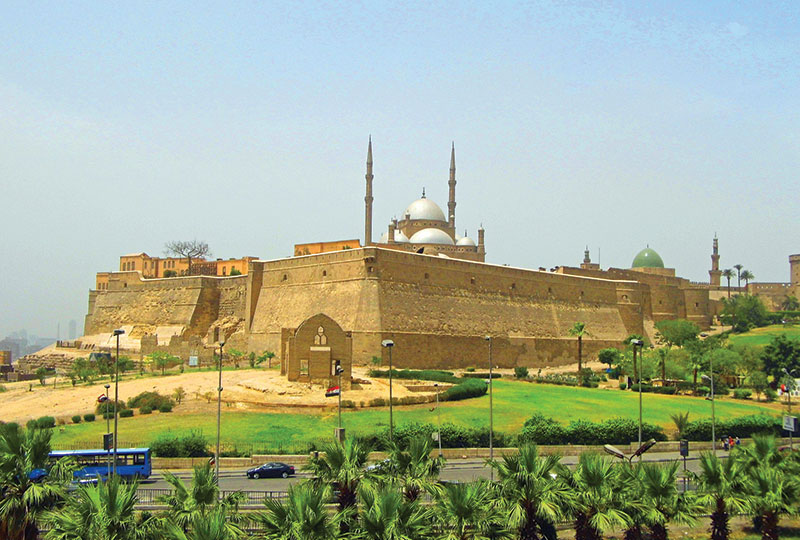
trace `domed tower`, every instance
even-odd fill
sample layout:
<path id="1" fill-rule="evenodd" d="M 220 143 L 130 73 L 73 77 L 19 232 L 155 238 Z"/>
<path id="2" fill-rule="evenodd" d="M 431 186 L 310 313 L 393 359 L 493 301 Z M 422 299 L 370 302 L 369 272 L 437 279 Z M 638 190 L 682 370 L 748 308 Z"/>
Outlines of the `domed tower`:
<path id="1" fill-rule="evenodd" d="M 710 272 L 709 270 L 710 280 L 710 285 L 715 287 L 719 287 L 721 283 L 721 275 L 722 273 L 719 269 L 719 262 L 718 241 L 716 233 L 713 240 L 712 255 L 711 254 L 712 264 Z"/>
<path id="2" fill-rule="evenodd" d="M 675 276 L 675 268 L 666 268 L 660 255 L 648 245 L 646 248 L 637 253 L 632 262 L 631 266 L 631 270 L 638 271 L 644 273 L 666 276 Z"/>

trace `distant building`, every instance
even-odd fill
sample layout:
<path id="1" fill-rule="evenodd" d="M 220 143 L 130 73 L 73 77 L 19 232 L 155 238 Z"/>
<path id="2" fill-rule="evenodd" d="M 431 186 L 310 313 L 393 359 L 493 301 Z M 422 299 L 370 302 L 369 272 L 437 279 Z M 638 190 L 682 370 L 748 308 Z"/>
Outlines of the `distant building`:
<path id="1" fill-rule="evenodd" d="M 250 256 L 239 258 L 208 260 L 202 258 L 192 259 L 191 271 L 188 258 L 167 257 L 167 258 L 152 257 L 142 251 L 141 253 L 129 254 L 120 257 L 119 272 L 138 272 L 146 279 L 151 279 L 192 275 L 228 276 L 233 275 L 247 275 L 249 262 L 258 258 Z M 108 290 L 109 272 L 97 272 L 95 290 Z"/>

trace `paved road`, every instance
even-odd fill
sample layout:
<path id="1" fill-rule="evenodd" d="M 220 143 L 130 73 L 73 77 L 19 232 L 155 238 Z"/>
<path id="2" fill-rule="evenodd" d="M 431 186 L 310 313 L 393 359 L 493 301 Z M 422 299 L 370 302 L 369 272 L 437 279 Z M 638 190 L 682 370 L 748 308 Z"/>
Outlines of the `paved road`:
<path id="1" fill-rule="evenodd" d="M 286 491 L 290 485 L 311 477 L 309 473 L 298 470 L 297 476 L 286 479 L 281 478 L 252 480 L 247 478 L 244 469 L 238 470 L 222 470 L 220 474 L 220 482 L 222 490 L 231 490 Z M 485 464 L 485 460 L 475 459 L 457 459 L 448 461 L 439 477 L 444 480 L 467 482 L 482 478 L 486 479 L 490 478 L 490 469 Z M 645 461 L 658 462 L 666 462 L 674 460 L 680 457 L 676 452 L 662 453 L 656 452 L 644 455 Z M 164 481 L 161 471 L 156 471 L 152 478 L 142 483 L 141 488 L 169 488 L 169 484 Z M 698 453 L 694 452 L 687 460 L 687 469 L 692 472 L 700 472 L 697 460 Z M 188 483 L 192 475 L 192 471 L 173 471 L 179 477 Z M 562 462 L 568 465 L 575 465 L 578 460 L 578 456 L 567 456 L 562 458 Z M 728 452 L 718 451 L 719 456 L 726 456 Z"/>

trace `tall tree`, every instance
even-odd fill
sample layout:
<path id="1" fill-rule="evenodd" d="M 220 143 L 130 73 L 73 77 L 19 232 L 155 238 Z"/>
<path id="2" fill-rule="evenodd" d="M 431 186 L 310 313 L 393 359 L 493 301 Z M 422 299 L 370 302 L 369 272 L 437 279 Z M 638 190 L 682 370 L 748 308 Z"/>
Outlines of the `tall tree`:
<path id="1" fill-rule="evenodd" d="M 312 483 L 303 483 L 289 487 L 285 502 L 275 499 L 266 498 L 264 502 L 266 510 L 255 514 L 255 521 L 261 525 L 268 540 L 329 540 L 336 537 L 339 521 L 344 515 L 339 513 L 333 515 L 327 510 L 326 506 L 331 496 L 331 489 L 329 485 L 316 486 Z"/>
<path id="2" fill-rule="evenodd" d="M 579 376 L 582 369 L 582 340 L 584 336 L 588 336 L 589 334 L 586 329 L 585 323 L 581 322 L 575 322 L 573 326 L 570 328 L 569 333 L 571 335 L 577 337 L 578 347 L 578 370 Z"/>
<path id="3" fill-rule="evenodd" d="M 793 296 L 788 296 L 788 294 L 781 304 L 781 309 L 787 311 L 793 311 L 800 310 L 800 301 L 797 297 Z"/>
<path id="4" fill-rule="evenodd" d="M 735 270 L 736 268 L 737 274 L 737 288 L 741 289 L 741 272 L 743 268 L 743 264 L 738 264 L 734 265 Z"/>
<path id="5" fill-rule="evenodd" d="M 627 527 L 630 523 L 630 519 L 625 512 L 619 509 L 619 502 L 620 492 L 616 490 L 617 480 L 619 469 L 607 458 L 598 454 L 584 453 L 579 456 L 579 461 L 575 471 L 567 475 L 568 483 L 577 497 L 575 513 L 575 540 L 601 540 L 605 532 L 617 527 Z"/>
<path id="6" fill-rule="evenodd" d="M 434 448 L 432 439 L 428 437 L 417 437 L 410 440 L 407 449 L 402 449 L 398 446 L 394 446 L 390 451 L 390 456 L 393 466 L 386 472 L 400 483 L 403 495 L 409 500 L 416 500 L 424 491 L 428 490 L 438 481 L 439 473 L 444 463 L 444 459 L 437 457 L 432 459 L 431 454 Z"/>
<path id="7" fill-rule="evenodd" d="M 762 358 L 764 365 L 764 370 L 767 374 L 772 375 L 774 380 L 777 381 L 784 377 L 784 369 L 790 372 L 795 369 L 800 368 L 800 340 L 788 338 L 786 335 L 782 334 L 773 338 L 764 348 L 762 354 Z"/>
<path id="8" fill-rule="evenodd" d="M 656 322 L 655 327 L 658 332 L 657 339 L 659 343 L 669 346 L 683 347 L 689 342 L 696 340 L 700 332 L 700 328 L 693 322 L 683 319 L 675 319 L 673 320 L 667 320 Z"/>
<path id="9" fill-rule="evenodd" d="M 677 486 L 677 477 L 678 461 L 664 465 L 644 462 L 640 465 L 642 473 L 641 478 L 643 501 L 647 508 L 644 516 L 653 540 L 668 540 L 668 523 L 672 522 L 685 523 L 692 523 L 697 512 L 692 499 L 693 495 L 679 493 Z"/>
<path id="10" fill-rule="evenodd" d="M 734 276 L 735 275 L 732 269 L 726 269 L 722 271 L 722 276 L 726 278 L 727 282 L 727 295 L 729 299 L 731 295 L 730 286 L 730 282 L 731 280 Z"/>
<path id="11" fill-rule="evenodd" d="M 748 270 L 743 270 L 741 273 L 741 279 L 745 280 L 746 287 L 748 286 L 750 281 L 752 281 L 755 277 L 753 273 Z"/>
<path id="12" fill-rule="evenodd" d="M 168 242 L 165 246 L 165 250 L 167 254 L 188 259 L 188 267 L 187 274 L 191 275 L 192 265 L 193 259 L 204 258 L 211 255 L 208 244 L 205 242 L 194 240 L 189 241 L 174 241 Z"/>
<path id="13" fill-rule="evenodd" d="M 39 537 L 38 521 L 45 511 L 49 510 L 61 501 L 65 494 L 63 477 L 52 472 L 38 481 L 33 481 L 31 477 L 37 477 L 45 468 L 50 448 L 51 430 L 23 429 L 15 424 L 0 425 L 0 505 L 0 538 L 12 540 L 35 540 Z"/>
<path id="14" fill-rule="evenodd" d="M 308 468 L 321 483 L 328 485 L 336 485 L 338 489 L 337 500 L 339 512 L 344 514 L 340 524 L 341 533 L 348 533 L 357 519 L 357 496 L 360 483 L 365 474 L 364 468 L 368 455 L 368 448 L 358 441 L 351 438 L 342 443 L 338 441 L 329 443 L 323 446 L 318 457 L 312 457 L 309 462 Z"/>
<path id="15" fill-rule="evenodd" d="M 510 516 L 500 510 L 491 487 L 484 482 L 474 482 L 462 484 L 447 484 L 440 489 L 436 498 L 433 511 L 438 526 L 445 534 L 439 537 L 443 540 L 486 540 L 505 537 L 502 525 L 507 517 L 509 525 L 514 526 L 515 516 L 513 512 Z M 526 539 L 535 537 L 519 536 Z"/>
<path id="16" fill-rule="evenodd" d="M 360 497 L 362 503 L 363 511 L 360 516 L 357 538 L 364 540 L 402 540 L 427 538 L 431 531 L 430 523 L 432 516 L 427 507 L 421 505 L 419 500 L 409 500 L 390 486 L 379 488 L 371 487 L 361 490 Z"/>

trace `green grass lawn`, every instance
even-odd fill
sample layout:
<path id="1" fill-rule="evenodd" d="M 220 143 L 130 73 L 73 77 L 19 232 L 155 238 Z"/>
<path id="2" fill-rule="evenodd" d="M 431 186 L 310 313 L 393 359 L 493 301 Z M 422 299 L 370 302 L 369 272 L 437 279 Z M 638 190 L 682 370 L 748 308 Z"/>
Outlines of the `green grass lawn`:
<path id="1" fill-rule="evenodd" d="M 619 416 L 638 419 L 638 394 L 630 391 L 595 389 L 527 383 L 501 379 L 494 382 L 494 421 L 496 430 L 508 433 L 518 432 L 526 419 L 536 411 L 566 423 L 576 419 L 600 420 Z M 286 451 L 304 448 L 306 441 L 328 439 L 331 435 L 337 419 L 335 408 L 325 413 L 300 412 L 286 413 L 243 412 L 223 407 L 222 439 L 227 445 L 281 447 Z M 148 444 L 159 434 L 169 432 L 181 434 L 200 429 L 209 439 L 216 435 L 216 414 L 181 414 L 179 405 L 173 413 L 136 416 L 119 420 L 119 439 L 121 444 Z M 643 420 L 672 429 L 671 413 L 689 411 L 691 421 L 710 416 L 710 402 L 698 397 L 644 394 Z M 480 398 L 441 404 L 442 422 L 466 426 L 488 425 L 488 395 Z M 349 435 L 367 435 L 388 428 L 388 408 L 361 410 L 344 410 L 343 423 Z M 55 430 L 53 442 L 57 446 L 100 442 L 106 421 L 98 421 L 65 426 L 64 431 Z M 717 418 L 721 419 L 763 412 L 777 415 L 777 410 L 755 402 L 720 399 L 716 405 Z M 437 414 L 429 406 L 394 407 L 395 425 L 411 422 L 437 422 Z"/>
<path id="2" fill-rule="evenodd" d="M 792 339 L 800 339 L 800 325 L 789 325 L 772 325 L 760 328 L 756 328 L 745 333 L 739 334 L 731 334 L 730 339 L 731 343 L 745 345 L 763 346 L 768 344 L 773 338 L 779 335 L 785 335 Z"/>

